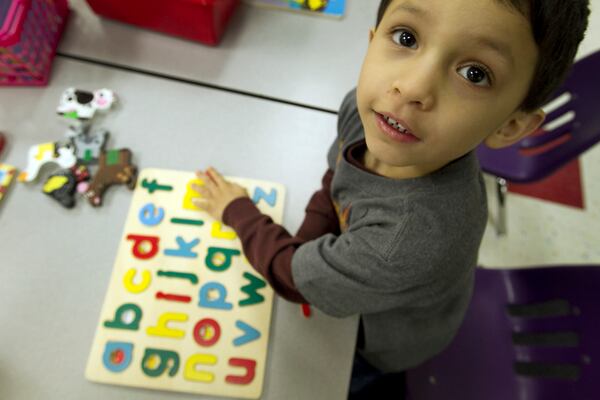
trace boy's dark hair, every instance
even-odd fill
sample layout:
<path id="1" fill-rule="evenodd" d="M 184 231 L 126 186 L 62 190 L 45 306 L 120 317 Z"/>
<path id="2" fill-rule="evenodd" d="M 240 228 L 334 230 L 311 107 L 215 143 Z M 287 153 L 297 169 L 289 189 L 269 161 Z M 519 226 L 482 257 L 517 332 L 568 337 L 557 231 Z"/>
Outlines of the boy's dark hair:
<path id="1" fill-rule="evenodd" d="M 539 50 L 539 55 L 534 75 L 528 93 L 519 108 L 524 111 L 534 111 L 550 100 L 552 95 L 558 88 L 568 73 L 576 55 L 578 47 L 584 36 L 588 23 L 588 17 L 590 13 L 588 0 L 496 0 L 502 3 L 512 7 L 529 19 L 531 24 L 534 38 Z M 376 26 L 378 26 L 385 12 L 392 0 L 382 0 L 379 7 Z"/>

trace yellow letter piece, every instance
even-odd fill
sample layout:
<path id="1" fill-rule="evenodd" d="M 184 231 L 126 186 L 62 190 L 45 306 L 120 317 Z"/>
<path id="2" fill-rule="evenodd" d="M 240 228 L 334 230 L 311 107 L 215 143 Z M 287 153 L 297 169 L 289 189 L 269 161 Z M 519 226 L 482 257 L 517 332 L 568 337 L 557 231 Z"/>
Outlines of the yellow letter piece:
<path id="1" fill-rule="evenodd" d="M 189 181 L 186 188 L 186 192 L 183 201 L 183 209 L 192 210 L 201 210 L 197 206 L 193 204 L 192 199 L 201 197 L 201 195 L 197 192 L 192 189 L 192 184 L 195 184 L 199 186 L 204 186 L 204 182 L 200 179 L 194 179 Z"/>
<path id="2" fill-rule="evenodd" d="M 147 335 L 175 338 L 183 338 L 185 335 L 185 331 L 176 329 L 169 328 L 167 325 L 170 321 L 176 321 L 183 322 L 187 321 L 188 317 L 186 314 L 180 313 L 174 313 L 166 312 L 160 316 L 156 326 L 147 328 Z"/>
<path id="3" fill-rule="evenodd" d="M 211 230 L 211 236 L 214 238 L 230 240 L 232 240 L 236 239 L 237 235 L 236 235 L 235 231 L 231 230 L 232 231 L 223 231 L 223 226 L 219 221 L 215 221 L 212 225 Z"/>
<path id="4" fill-rule="evenodd" d="M 209 383 L 213 382 L 214 378 L 214 374 L 204 371 L 199 371 L 197 368 L 198 365 L 215 365 L 217 362 L 217 357 L 213 355 L 207 354 L 194 354 L 187 359 L 184 374 L 184 378 L 188 380 Z"/>
<path id="5" fill-rule="evenodd" d="M 134 281 L 137 271 L 135 268 L 130 268 L 126 273 L 123 280 L 124 286 L 128 292 L 136 294 L 141 293 L 147 289 L 151 282 L 151 273 L 147 270 L 143 270 L 141 276 L 141 283 L 134 283 Z"/>

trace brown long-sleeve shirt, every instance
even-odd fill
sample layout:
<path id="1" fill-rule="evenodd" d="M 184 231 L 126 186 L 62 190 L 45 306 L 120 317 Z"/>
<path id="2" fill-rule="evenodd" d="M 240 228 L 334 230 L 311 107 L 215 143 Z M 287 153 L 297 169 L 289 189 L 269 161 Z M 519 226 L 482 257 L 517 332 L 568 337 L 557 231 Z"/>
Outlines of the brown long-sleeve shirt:
<path id="1" fill-rule="evenodd" d="M 230 203 L 223 212 L 223 221 L 235 230 L 242 243 L 245 255 L 250 263 L 261 275 L 265 277 L 277 294 L 290 301 L 300 303 L 307 302 L 296 287 L 293 281 L 291 267 L 291 261 L 294 253 L 299 246 L 306 242 L 317 238 L 327 233 L 339 234 L 340 230 L 338 218 L 331 199 L 331 182 L 334 172 L 329 168 L 322 179 L 322 188 L 315 192 L 308 203 L 304 220 L 294 237 L 282 226 L 273 222 L 271 218 L 261 213 L 249 198 L 239 198 Z"/>

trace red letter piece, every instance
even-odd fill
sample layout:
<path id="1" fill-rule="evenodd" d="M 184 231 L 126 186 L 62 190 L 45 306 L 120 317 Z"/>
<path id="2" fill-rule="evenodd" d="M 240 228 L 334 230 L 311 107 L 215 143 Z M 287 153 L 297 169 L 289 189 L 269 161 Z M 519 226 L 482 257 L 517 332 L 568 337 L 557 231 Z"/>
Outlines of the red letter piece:
<path id="1" fill-rule="evenodd" d="M 141 259 L 149 259 L 153 257 L 158 251 L 159 237 L 154 236 L 132 235 L 134 234 L 126 236 L 127 240 L 132 240 L 134 241 L 132 249 L 133 254 L 136 258 Z M 151 246 L 148 250 L 148 243 Z"/>
<path id="2" fill-rule="evenodd" d="M 160 291 L 156 293 L 156 299 L 162 299 L 170 301 L 174 301 L 187 303 L 191 302 L 191 298 L 190 296 L 171 294 L 164 293 Z"/>
<path id="3" fill-rule="evenodd" d="M 226 381 L 227 383 L 243 385 L 248 384 L 252 382 L 255 376 L 256 361 L 255 360 L 236 358 L 232 358 L 228 361 L 230 366 L 238 367 L 242 367 L 246 369 L 246 374 L 243 376 L 226 375 Z"/>
<path id="4" fill-rule="evenodd" d="M 193 332 L 195 341 L 202 346 L 209 347 L 215 344 L 219 340 L 221 332 L 219 324 L 213 319 L 207 318 L 199 321 L 195 326 Z M 213 332 L 212 337 L 210 334 L 209 328 L 212 328 Z"/>

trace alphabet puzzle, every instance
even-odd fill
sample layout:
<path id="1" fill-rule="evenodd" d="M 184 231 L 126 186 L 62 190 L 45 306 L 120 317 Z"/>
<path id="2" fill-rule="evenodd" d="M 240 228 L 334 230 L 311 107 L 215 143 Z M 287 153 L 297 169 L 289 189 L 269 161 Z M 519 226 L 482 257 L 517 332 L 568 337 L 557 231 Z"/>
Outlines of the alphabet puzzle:
<path id="1" fill-rule="evenodd" d="M 273 291 L 243 256 L 241 244 L 234 231 L 215 220 L 194 205 L 191 200 L 201 196 L 191 188 L 192 183 L 203 184 L 194 173 L 145 168 L 140 174 L 132 200 L 86 370 L 86 377 L 91 381 L 153 389 L 242 398 L 258 399 L 261 395 L 265 372 L 273 296 Z M 255 204 L 276 222 L 282 221 L 285 190 L 281 184 L 238 178 L 227 178 L 247 188 Z"/>

